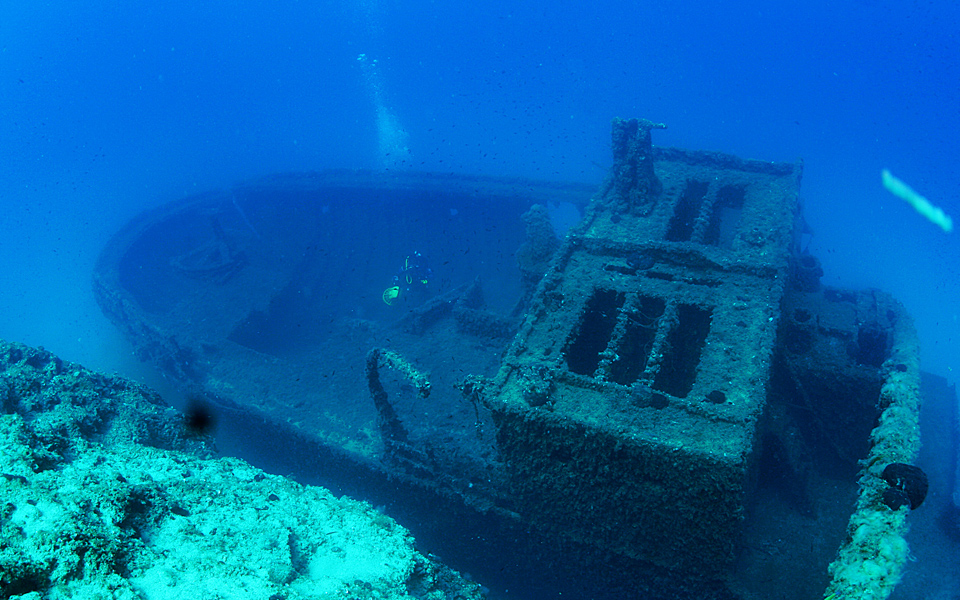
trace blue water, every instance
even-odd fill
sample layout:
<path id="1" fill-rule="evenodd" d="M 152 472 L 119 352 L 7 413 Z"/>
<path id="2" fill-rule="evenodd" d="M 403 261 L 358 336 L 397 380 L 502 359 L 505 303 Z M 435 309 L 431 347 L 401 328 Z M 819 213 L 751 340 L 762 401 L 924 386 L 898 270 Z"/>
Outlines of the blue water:
<path id="1" fill-rule="evenodd" d="M 897 295 L 915 316 L 922 339 L 924 368 L 956 381 L 960 367 L 960 232 L 945 234 L 880 187 L 879 170 L 887 168 L 960 220 L 960 7 L 951 2 L 552 2 L 548 3 L 380 1 L 164 2 L 5 2 L 0 5 L 0 336 L 42 345 L 75 360 L 110 367 L 116 337 L 89 298 L 89 271 L 106 237 L 143 207 L 271 172 L 335 167 L 401 168 L 598 182 L 609 162 L 609 119 L 642 116 L 670 125 L 655 134 L 655 144 L 724 151 L 764 160 L 805 160 L 803 195 L 815 237 L 810 249 L 824 261 L 827 283 L 851 287 L 879 287 Z"/>
<path id="2" fill-rule="evenodd" d="M 612 117 L 645 117 L 670 126 L 654 133 L 654 144 L 730 152 L 747 158 L 805 162 L 802 195 L 814 235 L 810 250 L 822 260 L 828 285 L 883 288 L 902 300 L 917 321 L 925 370 L 960 381 L 960 38 L 960 5 L 954 2 L 811 1 L 541 2 L 387 0 L 226 2 L 101 0 L 94 2 L 0 0 L 0 337 L 46 347 L 67 359 L 137 377 L 147 374 L 93 302 L 89 277 L 98 253 L 110 235 L 145 207 L 273 172 L 330 168 L 413 169 L 599 183 L 610 161 L 609 138 Z M 880 187 L 880 173 L 886 167 L 955 218 L 958 231 L 946 234 Z"/>

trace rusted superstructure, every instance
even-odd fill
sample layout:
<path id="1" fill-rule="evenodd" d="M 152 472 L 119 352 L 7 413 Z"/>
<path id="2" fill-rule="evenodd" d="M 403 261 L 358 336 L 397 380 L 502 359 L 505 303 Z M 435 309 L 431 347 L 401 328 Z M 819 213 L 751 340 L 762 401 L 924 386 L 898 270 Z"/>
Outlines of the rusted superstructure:
<path id="1" fill-rule="evenodd" d="M 799 193 L 800 165 L 737 161 L 711 154 L 654 153 L 650 143 L 651 122 L 623 121 L 614 124 L 614 136 L 624 147 L 613 174 L 576 230 L 570 233 L 553 266 L 542 281 L 527 318 L 503 365 L 503 389 L 496 402 L 499 445 L 525 513 L 544 526 L 665 567 L 717 576 L 730 567 L 755 460 L 757 424 L 766 402 L 781 302 L 787 282 Z M 653 169 L 632 168 L 649 162 Z"/>

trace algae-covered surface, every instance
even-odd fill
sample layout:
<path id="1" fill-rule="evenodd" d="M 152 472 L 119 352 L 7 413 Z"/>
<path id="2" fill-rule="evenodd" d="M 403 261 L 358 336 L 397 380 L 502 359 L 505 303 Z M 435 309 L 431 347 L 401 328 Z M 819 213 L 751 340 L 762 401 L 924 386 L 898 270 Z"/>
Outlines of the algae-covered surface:
<path id="1" fill-rule="evenodd" d="M 335 496 L 323 488 L 307 486 L 263 472 L 238 459 L 217 458 L 208 436 L 184 426 L 184 418 L 148 389 L 123 379 L 99 375 L 40 350 L 0 341 L 0 581 L 0 598 L 192 599 L 241 598 L 280 600 L 335 598 L 481 598 L 481 590 L 451 570 L 418 552 L 408 531 L 367 504 Z"/>

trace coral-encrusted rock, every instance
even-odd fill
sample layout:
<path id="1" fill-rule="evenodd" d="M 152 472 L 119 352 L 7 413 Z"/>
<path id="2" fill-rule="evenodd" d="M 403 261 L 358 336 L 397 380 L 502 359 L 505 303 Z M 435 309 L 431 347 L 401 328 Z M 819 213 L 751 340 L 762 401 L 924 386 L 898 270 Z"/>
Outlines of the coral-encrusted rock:
<path id="1" fill-rule="evenodd" d="M 314 598 L 481 598 L 479 588 L 417 552 L 410 534 L 388 517 L 362 503 L 337 498 L 323 488 L 305 486 L 262 472 L 238 459 L 212 459 L 210 439 L 185 429 L 182 416 L 143 386 L 93 373 L 42 351 L 0 341 L 0 543 L 0 598 L 155 599 L 239 598 L 292 600 Z"/>

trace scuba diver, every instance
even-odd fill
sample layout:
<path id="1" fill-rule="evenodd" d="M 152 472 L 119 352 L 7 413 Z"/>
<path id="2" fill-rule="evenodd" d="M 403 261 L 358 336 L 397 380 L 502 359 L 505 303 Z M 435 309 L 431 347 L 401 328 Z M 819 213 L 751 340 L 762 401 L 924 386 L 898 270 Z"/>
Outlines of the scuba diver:
<path id="1" fill-rule="evenodd" d="M 414 301 L 421 302 L 427 298 L 427 287 L 432 270 L 427 265 L 426 261 L 420 252 L 416 251 L 405 258 L 403 266 L 393 280 L 393 285 L 384 290 L 382 297 L 384 302 L 388 305 L 394 305 L 399 297 L 406 301 Z"/>

